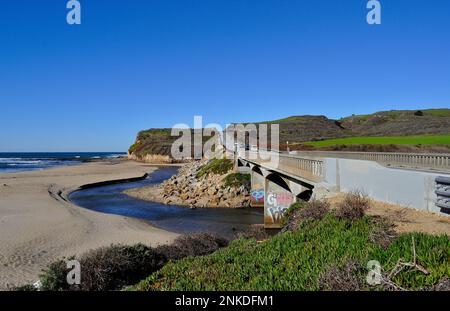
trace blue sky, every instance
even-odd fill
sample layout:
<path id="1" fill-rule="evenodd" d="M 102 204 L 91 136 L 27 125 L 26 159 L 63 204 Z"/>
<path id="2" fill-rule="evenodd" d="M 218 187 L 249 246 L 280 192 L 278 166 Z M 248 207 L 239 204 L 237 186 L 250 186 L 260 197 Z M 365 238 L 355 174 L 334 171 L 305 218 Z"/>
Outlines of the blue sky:
<path id="1" fill-rule="evenodd" d="M 25 0 L 2 0 L 0 7 L 0 151 L 126 151 L 139 130 L 152 127 L 170 127 L 178 122 L 192 124 L 194 115 L 203 115 L 205 123 L 218 123 L 262 121 L 304 114 L 326 115 L 332 118 L 389 109 L 412 109 L 450 106 L 450 0 L 415 1 L 407 0 L 382 0 L 382 26 L 371 26 L 366 23 L 366 0 L 136 0 L 132 1 L 80 0 L 82 7 L 82 25 L 72 27 L 66 23 L 66 0 L 29 1 Z"/>

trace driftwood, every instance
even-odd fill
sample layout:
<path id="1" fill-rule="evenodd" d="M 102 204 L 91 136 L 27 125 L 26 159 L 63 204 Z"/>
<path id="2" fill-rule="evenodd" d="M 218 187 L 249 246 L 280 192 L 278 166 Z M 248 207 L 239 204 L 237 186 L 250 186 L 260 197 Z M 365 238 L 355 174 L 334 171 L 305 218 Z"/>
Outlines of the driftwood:
<path id="1" fill-rule="evenodd" d="M 412 246 L 413 260 L 409 262 L 402 261 L 402 258 L 399 259 L 393 269 L 385 276 L 381 274 L 381 283 L 395 290 L 405 291 L 408 289 L 404 289 L 391 280 L 402 271 L 406 269 L 410 269 L 417 270 L 427 275 L 430 273 L 425 268 L 417 263 L 415 244 L 414 237 L 412 237 Z"/>

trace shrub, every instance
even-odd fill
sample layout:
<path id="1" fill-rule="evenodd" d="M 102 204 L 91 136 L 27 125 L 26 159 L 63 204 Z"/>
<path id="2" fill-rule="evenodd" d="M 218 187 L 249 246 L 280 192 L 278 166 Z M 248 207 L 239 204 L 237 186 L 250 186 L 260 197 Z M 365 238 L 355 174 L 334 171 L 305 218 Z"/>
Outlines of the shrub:
<path id="1" fill-rule="evenodd" d="M 291 205 L 287 210 L 285 214 L 285 216 L 289 217 L 292 214 L 297 210 L 305 206 L 305 202 L 296 202 L 292 204 Z"/>
<path id="2" fill-rule="evenodd" d="M 233 161 L 232 161 L 228 159 L 213 159 L 209 161 L 208 162 L 208 163 L 202 166 L 199 170 L 197 174 L 197 178 L 199 178 L 203 176 L 205 176 L 211 173 L 215 174 L 219 174 L 221 175 L 226 173 L 230 171 L 233 167 Z"/>
<path id="3" fill-rule="evenodd" d="M 17 287 L 15 287 L 10 290 L 14 291 L 37 291 L 38 289 L 32 284 L 27 284 Z"/>
<path id="4" fill-rule="evenodd" d="M 66 278 L 69 271 L 66 265 L 66 260 L 64 258 L 51 263 L 45 268 L 40 276 L 40 280 L 42 285 L 41 289 L 45 291 L 51 291 L 72 290 L 76 290 L 76 287 L 71 287 L 67 282 Z M 70 258 L 70 260 L 74 258 Z"/>
<path id="5" fill-rule="evenodd" d="M 100 248 L 90 251 L 82 256 L 80 260 L 80 264 L 82 268 L 81 277 L 82 275 L 81 290 L 99 290 L 101 291 L 119 289 L 126 285 L 132 284 L 140 280 L 147 275 L 159 270 L 166 262 L 165 258 L 153 249 L 142 244 L 138 244 L 131 246 L 115 245 Z"/>
<path id="6" fill-rule="evenodd" d="M 354 260 L 350 259 L 345 262 L 343 266 L 341 267 L 334 265 L 330 267 L 319 277 L 318 286 L 320 290 L 339 291 L 355 291 L 360 290 L 364 288 L 364 274 L 367 273 L 362 265 L 358 262 Z"/>
<path id="7" fill-rule="evenodd" d="M 346 194 L 343 201 L 339 203 L 335 212 L 337 217 L 340 219 L 350 221 L 348 222 L 353 222 L 360 219 L 364 217 L 366 211 L 370 206 L 370 199 L 364 194 L 358 191 L 354 191 Z"/>
<path id="8" fill-rule="evenodd" d="M 140 141 L 136 141 L 133 145 L 130 146 L 128 151 L 131 155 L 133 153 L 140 147 L 141 143 Z"/>
<path id="9" fill-rule="evenodd" d="M 169 260 L 175 260 L 190 256 L 201 256 L 210 254 L 214 252 L 220 248 L 224 247 L 228 245 L 228 240 L 212 234 L 204 233 L 193 233 L 195 234 L 185 235 L 181 236 L 175 239 L 172 245 L 162 245 L 156 248 L 156 251 L 162 255 Z"/>
<path id="10" fill-rule="evenodd" d="M 227 187 L 231 187 L 238 188 L 242 186 L 243 186 L 247 189 L 251 188 L 250 187 L 250 174 L 234 173 L 229 173 L 224 179 L 224 186 Z"/>
<path id="11" fill-rule="evenodd" d="M 115 290 L 136 282 L 155 271 L 161 268 L 165 262 L 165 258 L 151 248 L 141 244 L 137 244 L 133 246 L 112 245 L 108 247 L 103 247 L 87 252 L 80 258 L 81 274 L 81 285 L 68 285 L 66 278 L 68 271 L 65 259 L 58 260 L 52 263 L 45 269 L 40 277 L 42 285 L 42 290 L 56 291 L 67 290 L 96 290 L 100 291 L 105 290 Z"/>
<path id="12" fill-rule="evenodd" d="M 265 226 L 260 226 L 254 225 L 245 231 L 237 233 L 237 238 L 250 239 L 255 239 L 258 241 L 267 240 L 270 236 L 266 231 L 264 227 Z"/>
<path id="13" fill-rule="evenodd" d="M 329 213 L 330 209 L 330 204 L 325 200 L 313 200 L 311 201 L 306 203 L 304 208 L 299 209 L 297 213 L 300 217 L 301 218 L 307 220 L 307 219 L 312 220 L 320 220 L 324 218 L 327 213 Z"/>
<path id="14" fill-rule="evenodd" d="M 389 219 L 379 216 L 371 216 L 371 220 L 374 225 L 369 237 L 370 241 L 375 243 L 379 245 L 384 248 L 387 248 L 394 240 L 397 236 L 397 233 L 393 230 L 394 224 L 391 222 L 387 220 Z"/>
<path id="15" fill-rule="evenodd" d="M 450 291 L 450 278 L 448 277 L 443 277 L 433 288 L 433 290 L 438 291 Z"/>
<path id="16" fill-rule="evenodd" d="M 330 206 L 328 202 L 324 200 L 313 200 L 309 202 L 304 202 L 294 203 L 288 210 L 287 217 L 285 221 L 285 225 L 282 231 L 293 231 L 298 230 L 299 227 L 303 222 L 308 221 L 320 220 L 324 218 L 328 214 L 330 210 Z"/>
<path id="17" fill-rule="evenodd" d="M 132 285 L 158 270 L 169 260 L 175 260 L 190 256 L 201 256 L 213 253 L 220 248 L 228 245 L 228 241 L 215 235 L 203 233 L 190 234 L 177 237 L 172 245 L 164 245 L 154 248 L 139 244 L 131 246 L 113 245 L 92 250 L 82 255 L 79 259 L 81 270 L 81 285 L 68 285 L 66 278 L 69 270 L 66 266 L 65 258 L 55 261 L 48 266 L 39 277 L 42 284 L 42 290 L 54 291 L 73 290 L 93 291 L 116 290 L 128 285 Z M 15 289 L 18 290 L 31 290 L 32 285 L 26 285 Z M 71 256 L 70 260 L 75 258 Z"/>

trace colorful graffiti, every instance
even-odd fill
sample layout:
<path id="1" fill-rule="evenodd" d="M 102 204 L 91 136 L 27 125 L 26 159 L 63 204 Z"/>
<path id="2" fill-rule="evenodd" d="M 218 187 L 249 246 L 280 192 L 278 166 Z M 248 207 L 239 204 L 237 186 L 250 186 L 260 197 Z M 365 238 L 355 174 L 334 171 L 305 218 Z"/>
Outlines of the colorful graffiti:
<path id="1" fill-rule="evenodd" d="M 264 196 L 265 194 L 264 187 L 263 185 L 259 183 L 256 183 L 252 185 L 251 196 L 251 200 L 253 204 L 258 204 L 263 205 L 264 203 Z"/>
<path id="2" fill-rule="evenodd" d="M 272 220 L 273 224 L 280 224 L 288 208 L 286 207 L 271 207 L 273 208 L 268 208 L 268 213 Z"/>
<path id="3" fill-rule="evenodd" d="M 285 206 L 289 207 L 292 204 L 293 200 L 293 196 L 291 193 L 285 192 L 287 193 L 269 193 L 267 200 L 267 202 L 269 205 L 276 206 Z"/>
<path id="4" fill-rule="evenodd" d="M 251 190 L 251 194 L 252 200 L 259 203 L 263 203 L 264 201 L 264 189 L 258 189 L 254 190 Z"/>
<path id="5" fill-rule="evenodd" d="M 266 204 L 266 208 L 267 214 L 271 219 L 272 224 L 275 225 L 280 224 L 287 210 L 294 200 L 293 194 L 287 192 L 279 193 L 270 192 L 267 196 Z"/>

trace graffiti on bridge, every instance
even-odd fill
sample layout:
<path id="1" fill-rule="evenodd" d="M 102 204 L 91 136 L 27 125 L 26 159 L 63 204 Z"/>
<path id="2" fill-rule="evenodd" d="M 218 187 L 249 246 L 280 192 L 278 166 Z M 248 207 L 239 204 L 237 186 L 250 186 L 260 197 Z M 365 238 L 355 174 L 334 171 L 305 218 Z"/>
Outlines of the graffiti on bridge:
<path id="1" fill-rule="evenodd" d="M 253 202 L 259 203 L 263 203 L 264 201 L 264 189 L 261 188 L 257 189 L 259 188 L 251 190 L 251 198 Z"/>
<path id="2" fill-rule="evenodd" d="M 280 224 L 287 210 L 293 202 L 294 199 L 292 194 L 287 192 L 281 193 L 275 193 L 271 192 L 267 195 L 267 199 L 266 201 L 267 205 L 266 210 L 269 217 L 270 217 L 273 224 Z"/>

